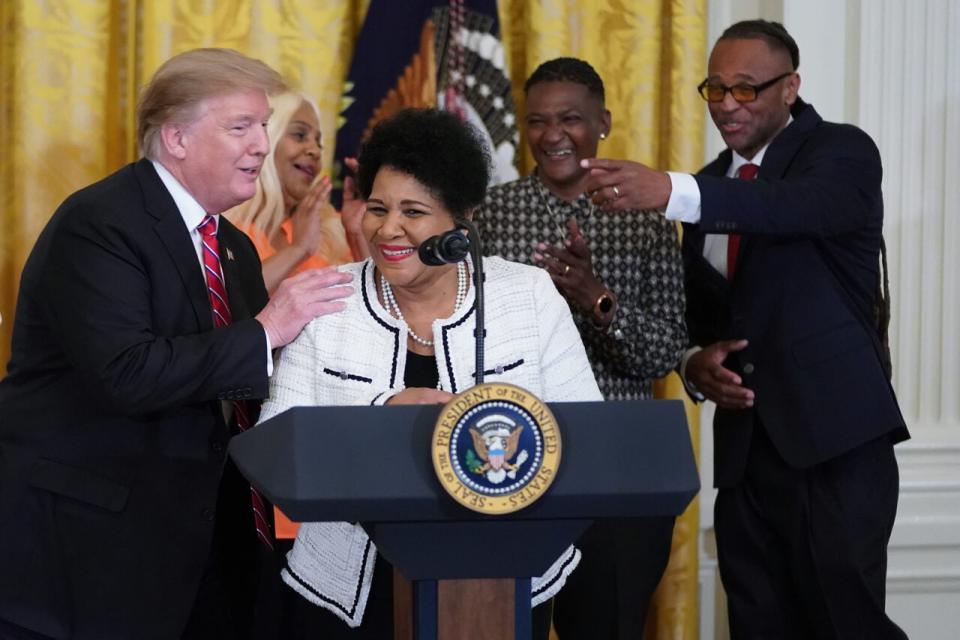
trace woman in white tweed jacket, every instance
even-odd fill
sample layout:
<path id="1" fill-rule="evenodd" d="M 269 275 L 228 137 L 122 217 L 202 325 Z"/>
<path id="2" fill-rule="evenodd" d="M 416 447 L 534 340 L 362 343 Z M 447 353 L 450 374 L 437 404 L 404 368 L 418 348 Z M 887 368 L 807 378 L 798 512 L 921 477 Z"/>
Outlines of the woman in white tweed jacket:
<path id="1" fill-rule="evenodd" d="M 339 270 L 353 274 L 356 294 L 346 300 L 346 310 L 311 321 L 296 340 L 283 349 L 271 383 L 270 397 L 262 411 L 263 420 L 294 406 L 385 404 L 404 388 L 403 378 L 407 363 L 408 326 L 392 315 L 379 300 L 375 261 L 369 260 L 344 266 Z M 521 386 L 546 401 L 585 401 L 602 399 L 567 305 L 543 269 L 492 257 L 484 259 L 486 307 L 485 378 L 487 382 L 507 382 Z M 439 388 L 456 394 L 474 385 L 474 287 L 470 287 L 461 308 L 447 318 L 438 318 L 431 324 L 434 356 L 439 375 Z"/>
<path id="2" fill-rule="evenodd" d="M 358 182 L 367 204 L 362 227 L 372 258 L 340 268 L 352 274 L 355 292 L 342 312 L 313 320 L 282 352 L 271 381 L 271 394 L 260 415 L 263 421 L 293 406 L 318 405 L 441 403 L 474 384 L 475 294 L 470 284 L 471 262 L 432 268 L 420 261 L 415 248 L 427 238 L 451 229 L 483 199 L 488 179 L 488 158 L 475 132 L 450 114 L 432 110 L 406 110 L 377 126 L 361 152 Z M 485 379 L 521 385 L 545 401 L 603 400 L 569 309 L 544 270 L 488 257 L 484 259 L 486 303 Z M 305 599 L 286 607 L 285 637 L 389 637 L 392 617 L 389 565 L 377 557 L 375 548 L 360 526 L 348 523 L 307 523 L 301 527 L 283 573 L 284 581 Z M 534 605 L 553 597 L 580 558 L 572 546 L 532 585 Z M 547 636 L 549 611 L 534 614 L 535 635 Z"/>

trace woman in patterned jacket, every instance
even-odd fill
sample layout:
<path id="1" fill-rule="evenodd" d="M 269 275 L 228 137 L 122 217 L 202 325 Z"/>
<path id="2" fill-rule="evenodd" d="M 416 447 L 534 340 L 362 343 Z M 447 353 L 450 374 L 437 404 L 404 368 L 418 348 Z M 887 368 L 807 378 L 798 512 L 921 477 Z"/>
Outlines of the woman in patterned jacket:
<path id="1" fill-rule="evenodd" d="M 271 381 L 270 398 L 263 407 L 262 420 L 293 406 L 443 403 L 473 385 L 475 302 L 470 261 L 437 267 L 425 265 L 418 257 L 417 246 L 426 239 L 452 229 L 482 201 L 489 179 L 489 158 L 477 133 L 454 115 L 436 110 L 407 110 L 377 125 L 361 152 L 358 182 L 367 206 L 361 225 L 372 258 L 341 268 L 353 275 L 356 292 L 341 313 L 315 320 L 282 353 Z M 486 379 L 520 385 L 545 401 L 589 401 L 602 399 L 568 307 L 544 270 L 495 258 L 484 259 L 486 304 Z M 301 596 L 288 609 L 285 638 L 392 637 L 392 573 L 359 526 L 347 523 L 309 523 L 302 526 L 283 573 L 284 581 Z M 572 546 L 532 585 L 534 605 L 551 599 L 580 559 Z M 534 608 L 534 634 L 546 639 L 549 628 L 550 607 Z"/>
<path id="2" fill-rule="evenodd" d="M 686 345 L 682 265 L 676 231 L 662 216 L 645 215 L 638 211 L 600 212 L 583 188 L 589 172 L 580 165 L 581 160 L 596 157 L 599 144 L 609 135 L 613 124 L 611 112 L 605 108 L 603 80 L 587 62 L 572 58 L 558 58 L 541 64 L 524 84 L 527 97 L 524 133 L 537 167 L 531 175 L 491 189 L 476 216 L 487 254 L 544 266 L 570 307 L 601 390 L 606 400 L 634 400 L 652 397 L 652 381 L 670 372 L 677 364 Z M 577 541 L 585 559 L 555 604 L 555 621 L 562 640 L 641 638 L 648 602 L 668 561 L 674 518 L 597 522 Z"/>

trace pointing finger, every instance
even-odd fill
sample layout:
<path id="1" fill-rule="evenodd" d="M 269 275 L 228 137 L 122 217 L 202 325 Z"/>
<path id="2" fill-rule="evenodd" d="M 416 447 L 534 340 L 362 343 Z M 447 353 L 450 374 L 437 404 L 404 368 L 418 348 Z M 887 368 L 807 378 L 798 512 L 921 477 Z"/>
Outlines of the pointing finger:
<path id="1" fill-rule="evenodd" d="M 605 159 L 597 158 L 590 158 L 580 160 L 580 167 L 587 169 L 603 169 L 609 171 L 618 170 L 624 166 L 624 162 L 620 160 Z"/>

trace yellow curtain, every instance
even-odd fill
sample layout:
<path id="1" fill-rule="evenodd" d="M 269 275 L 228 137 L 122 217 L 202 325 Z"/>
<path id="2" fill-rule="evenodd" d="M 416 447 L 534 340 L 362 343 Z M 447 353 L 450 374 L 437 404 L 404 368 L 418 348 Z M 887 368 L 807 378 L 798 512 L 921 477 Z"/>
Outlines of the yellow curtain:
<path id="1" fill-rule="evenodd" d="M 179 52 L 202 46 L 232 47 L 261 59 L 283 73 L 291 84 L 317 99 L 323 117 L 320 125 L 328 140 L 332 140 L 340 105 L 342 83 L 349 66 L 352 48 L 369 0 L 318 1 L 312 0 L 0 0 L 0 93 L 0 219 L 0 363 L 8 361 L 16 293 L 21 269 L 40 231 L 60 202 L 70 193 L 109 174 L 137 157 L 134 114 L 138 90 L 164 60 Z M 332 144 L 324 150 L 327 165 L 332 157 Z"/>
<path id="2" fill-rule="evenodd" d="M 0 188 L 0 363 L 8 360 L 17 284 L 23 264 L 44 224 L 64 197 L 135 159 L 134 110 L 138 89 L 166 57 L 199 46 L 229 46 L 259 58 L 278 69 L 296 87 L 316 98 L 323 114 L 321 126 L 327 140 L 332 142 L 351 51 L 370 0 L 0 0 Z M 694 171 L 702 158 L 703 109 L 693 89 L 704 75 L 707 0 L 499 0 L 500 18 L 518 113 L 523 112 L 522 82 L 539 63 L 556 56 L 575 56 L 588 60 L 606 81 L 608 106 L 613 114 L 613 131 L 600 149 L 604 156 L 638 160 L 659 167 Z M 697 503 L 677 523 L 670 566 L 658 592 L 646 637 L 661 639 L 697 638 Z M 657 384 L 658 397 L 683 397 L 679 382 L 673 376 Z M 698 442 L 697 412 L 687 409 L 694 443 Z M 533 166 L 526 148 L 520 159 L 522 174 Z M 333 145 L 327 144 L 324 161 L 329 167 Z"/>

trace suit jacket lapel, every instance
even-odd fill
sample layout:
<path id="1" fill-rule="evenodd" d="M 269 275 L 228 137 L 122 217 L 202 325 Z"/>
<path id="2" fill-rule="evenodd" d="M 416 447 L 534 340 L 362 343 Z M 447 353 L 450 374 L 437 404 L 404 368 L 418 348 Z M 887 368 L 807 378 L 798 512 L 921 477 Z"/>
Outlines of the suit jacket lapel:
<path id="1" fill-rule="evenodd" d="M 227 291 L 229 304 L 233 321 L 249 319 L 252 315 L 244 291 L 242 275 L 238 262 L 235 258 L 235 254 L 239 254 L 237 243 L 239 239 L 236 234 L 242 233 L 221 215 L 218 236 L 220 257 Z"/>
<path id="2" fill-rule="evenodd" d="M 143 190 L 145 210 L 157 220 L 154 229 L 173 260 L 194 311 L 200 330 L 207 331 L 213 329 L 213 319 L 209 300 L 199 260 L 189 233 L 171 195 L 166 189 L 149 160 L 142 159 L 135 166 L 135 172 Z"/>
<path id="3" fill-rule="evenodd" d="M 807 133 L 822 120 L 813 107 L 798 98 L 791 111 L 794 120 L 772 140 L 765 154 L 756 179 L 778 179 L 784 176 L 789 168 L 790 164 L 796 156 L 799 146 L 807 137 Z M 745 256 L 755 240 L 746 235 L 741 238 L 737 256 L 738 263 Z"/>
<path id="4" fill-rule="evenodd" d="M 791 110 L 794 120 L 772 140 L 766 152 L 758 175 L 758 179 L 776 179 L 782 177 L 787 172 L 790 164 L 797 154 L 798 148 L 808 137 L 808 132 L 817 126 L 822 120 L 813 107 L 798 98 Z"/>

